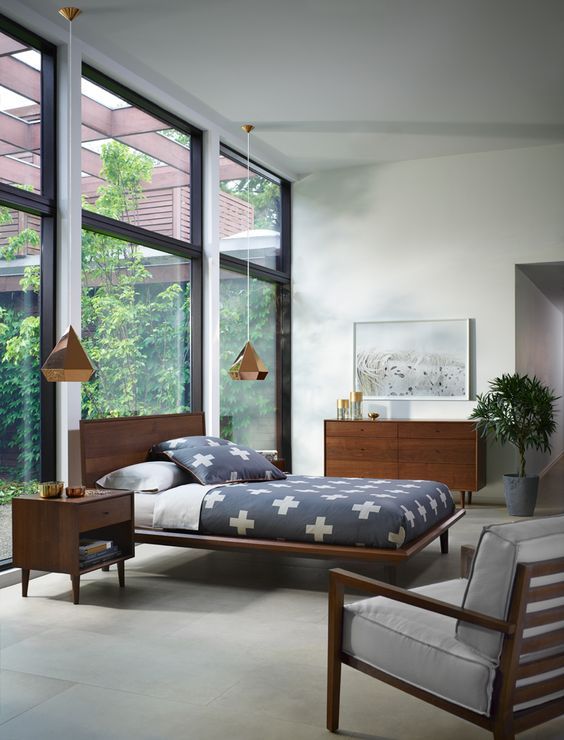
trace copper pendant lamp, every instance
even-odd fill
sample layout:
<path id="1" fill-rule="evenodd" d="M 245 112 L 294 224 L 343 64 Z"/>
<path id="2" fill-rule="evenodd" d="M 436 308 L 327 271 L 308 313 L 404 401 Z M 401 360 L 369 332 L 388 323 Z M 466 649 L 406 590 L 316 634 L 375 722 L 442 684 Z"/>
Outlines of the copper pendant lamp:
<path id="1" fill-rule="evenodd" d="M 94 368 L 73 327 L 69 326 L 63 334 L 47 358 L 41 369 L 44 376 L 48 382 L 83 382 L 88 381 L 94 372 Z M 72 21 L 82 12 L 76 7 L 63 7 L 58 11 L 69 23 L 69 98 L 68 102 L 69 112 L 69 170 L 68 177 L 69 197 L 70 201 L 71 156 L 72 149 L 71 132 L 71 93 L 72 85 L 70 72 L 72 36 Z M 69 234 L 72 234 L 71 225 L 71 210 L 69 205 Z"/>
<path id="2" fill-rule="evenodd" d="M 231 378 L 238 381 L 251 380 L 264 380 L 268 374 L 268 369 L 256 351 L 250 340 L 250 225 L 250 155 L 250 134 L 254 129 L 254 125 L 246 124 L 241 127 L 247 134 L 247 215 L 247 340 L 228 372 Z"/>

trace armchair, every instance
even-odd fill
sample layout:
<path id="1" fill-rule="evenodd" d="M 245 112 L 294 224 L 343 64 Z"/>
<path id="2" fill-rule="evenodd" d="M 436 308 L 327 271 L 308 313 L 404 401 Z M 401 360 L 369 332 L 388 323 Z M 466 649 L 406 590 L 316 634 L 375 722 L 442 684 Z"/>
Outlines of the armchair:
<path id="1" fill-rule="evenodd" d="M 343 663 L 493 732 L 494 740 L 513 740 L 515 734 L 564 714 L 564 515 L 487 527 L 482 532 L 468 579 L 462 578 L 411 590 L 406 590 L 338 569 L 330 572 L 327 726 L 332 733 L 338 729 L 341 673 Z M 367 592 L 373 597 L 344 605 L 344 593 L 347 588 Z"/>

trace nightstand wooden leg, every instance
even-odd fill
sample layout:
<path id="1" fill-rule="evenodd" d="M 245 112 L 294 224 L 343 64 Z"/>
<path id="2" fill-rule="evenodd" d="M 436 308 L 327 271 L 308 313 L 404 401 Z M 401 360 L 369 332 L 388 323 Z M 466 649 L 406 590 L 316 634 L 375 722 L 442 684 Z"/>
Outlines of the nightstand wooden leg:
<path id="1" fill-rule="evenodd" d="M 104 566 L 102 566 L 101 570 L 105 572 L 109 572 L 110 570 L 110 566 L 108 565 Z"/>
<path id="2" fill-rule="evenodd" d="M 466 492 L 464 491 L 460 491 L 461 499 L 461 508 L 464 509 L 465 507 L 465 498 Z"/>
<path id="3" fill-rule="evenodd" d="M 117 563 L 118 574 L 119 584 L 120 588 L 125 586 L 125 564 L 123 560 Z"/>
<path id="4" fill-rule="evenodd" d="M 441 534 L 440 537 L 440 541 L 441 553 L 444 554 L 448 554 L 449 548 L 449 531 L 447 530 Z"/>
<path id="5" fill-rule="evenodd" d="M 80 575 L 71 575 L 73 595 L 73 604 L 79 604 Z"/>
<path id="6" fill-rule="evenodd" d="M 22 597 L 27 597 L 28 593 L 28 588 L 30 573 L 30 569 L 22 569 L 22 577 L 21 581 L 22 589 Z"/>
<path id="7" fill-rule="evenodd" d="M 472 491 L 468 491 L 468 504 L 471 505 L 472 503 Z"/>

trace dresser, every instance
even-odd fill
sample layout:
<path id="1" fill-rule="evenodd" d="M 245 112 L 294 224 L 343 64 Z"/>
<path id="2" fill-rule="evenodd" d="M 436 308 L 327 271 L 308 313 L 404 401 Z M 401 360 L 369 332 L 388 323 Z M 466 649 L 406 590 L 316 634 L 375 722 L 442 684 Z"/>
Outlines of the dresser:
<path id="1" fill-rule="evenodd" d="M 477 491 L 485 485 L 485 440 L 476 432 L 474 420 L 416 420 L 386 419 L 374 421 L 347 421 L 325 420 L 324 438 L 325 444 L 325 476 L 436 480 L 445 483 L 450 489 L 461 493 L 461 502 L 464 509 L 467 494 L 471 504 L 472 492 Z"/>

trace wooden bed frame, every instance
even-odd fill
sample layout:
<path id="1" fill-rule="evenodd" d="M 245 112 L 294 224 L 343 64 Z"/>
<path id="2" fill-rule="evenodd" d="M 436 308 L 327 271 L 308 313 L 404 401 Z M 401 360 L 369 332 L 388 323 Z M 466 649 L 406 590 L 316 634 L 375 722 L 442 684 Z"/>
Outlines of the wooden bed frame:
<path id="1" fill-rule="evenodd" d="M 205 420 L 203 412 L 103 419 L 80 422 L 81 456 L 83 483 L 91 488 L 102 475 L 124 466 L 145 461 L 148 449 L 155 443 L 168 439 L 205 434 Z M 135 542 L 216 550 L 277 552 L 292 555 L 375 562 L 387 566 L 396 566 L 406 561 L 436 539 L 440 539 L 441 553 L 448 553 L 448 529 L 465 514 L 465 510 L 458 510 L 416 539 L 397 549 L 369 548 L 261 539 L 203 535 L 184 532 L 135 528 Z"/>

